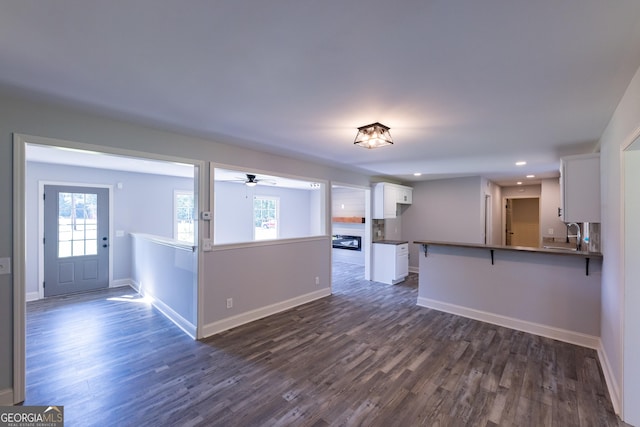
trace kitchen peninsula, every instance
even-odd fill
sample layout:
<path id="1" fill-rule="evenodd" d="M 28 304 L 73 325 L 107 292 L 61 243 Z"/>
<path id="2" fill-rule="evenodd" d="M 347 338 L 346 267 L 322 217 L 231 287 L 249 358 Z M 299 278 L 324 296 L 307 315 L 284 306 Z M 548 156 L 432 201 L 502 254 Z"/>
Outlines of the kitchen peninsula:
<path id="1" fill-rule="evenodd" d="M 600 294 L 602 253 L 561 249 L 554 249 L 432 241 L 413 241 L 420 246 L 418 305 L 443 311 L 592 348 L 599 348 L 601 298 Z"/>

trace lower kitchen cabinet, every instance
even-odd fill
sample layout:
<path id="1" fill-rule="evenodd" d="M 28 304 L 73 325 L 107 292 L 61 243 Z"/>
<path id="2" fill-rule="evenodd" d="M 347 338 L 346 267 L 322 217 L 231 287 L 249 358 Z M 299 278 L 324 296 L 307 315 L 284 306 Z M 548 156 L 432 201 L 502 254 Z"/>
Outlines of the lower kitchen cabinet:
<path id="1" fill-rule="evenodd" d="M 408 275 L 408 242 L 391 241 L 385 240 L 386 241 L 374 242 L 373 247 L 372 280 L 383 283 L 390 284 L 395 284 L 404 280 Z"/>

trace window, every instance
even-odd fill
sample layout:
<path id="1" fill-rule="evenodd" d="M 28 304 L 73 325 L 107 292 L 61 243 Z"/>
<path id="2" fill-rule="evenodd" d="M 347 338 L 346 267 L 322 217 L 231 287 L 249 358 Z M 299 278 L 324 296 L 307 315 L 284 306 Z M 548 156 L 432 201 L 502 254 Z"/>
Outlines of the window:
<path id="1" fill-rule="evenodd" d="M 212 164 L 213 176 L 213 216 L 212 220 L 214 245 L 241 244 L 259 241 L 263 244 L 276 240 L 325 236 L 327 221 L 327 183 L 315 181 L 309 178 L 303 178 L 268 174 L 253 170 L 236 170 L 219 168 Z"/>
<path id="2" fill-rule="evenodd" d="M 71 193 L 59 192 L 58 217 L 58 257 L 60 258 L 76 256 L 97 255 L 97 194 Z"/>
<path id="3" fill-rule="evenodd" d="M 279 235 L 278 231 L 279 207 L 279 199 L 275 197 L 255 196 L 253 206 L 254 240 L 258 240 L 277 239 Z"/>
<path id="4" fill-rule="evenodd" d="M 174 193 L 174 238 L 177 240 L 191 243 L 195 242 L 194 205 L 194 192 L 177 190 Z"/>

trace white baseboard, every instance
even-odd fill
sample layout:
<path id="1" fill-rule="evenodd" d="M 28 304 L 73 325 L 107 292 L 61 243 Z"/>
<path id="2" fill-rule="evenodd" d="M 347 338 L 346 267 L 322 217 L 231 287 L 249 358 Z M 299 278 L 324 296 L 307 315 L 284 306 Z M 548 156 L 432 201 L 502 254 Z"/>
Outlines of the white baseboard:
<path id="1" fill-rule="evenodd" d="M 26 302 L 35 301 L 39 299 L 40 299 L 38 290 L 35 292 L 27 292 L 25 296 L 25 298 Z"/>
<path id="2" fill-rule="evenodd" d="M 553 339 L 597 350 L 601 348 L 600 338 L 598 337 L 567 330 L 509 317 L 456 305 L 426 298 L 419 297 L 417 305 L 485 322 Z"/>
<path id="3" fill-rule="evenodd" d="M 409 270 L 407 270 L 411 273 L 419 274 L 419 267 L 415 267 L 409 266 Z"/>
<path id="4" fill-rule="evenodd" d="M 13 394 L 13 389 L 9 388 L 10 389 L 6 389 L 0 390 L 0 406 L 13 406 L 14 404 L 13 400 L 14 392 Z"/>
<path id="5" fill-rule="evenodd" d="M 277 313 L 284 311 L 309 302 L 331 295 L 331 288 L 325 288 L 320 290 L 267 306 L 240 314 L 205 325 L 202 329 L 203 338 L 208 337 L 227 330 Z"/>
<path id="6" fill-rule="evenodd" d="M 124 278 L 126 279 L 122 279 L 112 280 L 109 286 L 109 288 L 113 288 L 127 286 L 134 287 L 134 283 L 133 279 L 129 278 Z"/>
<path id="7" fill-rule="evenodd" d="M 150 298 L 152 305 L 156 308 L 166 317 L 193 339 L 196 339 L 196 326 L 184 318 L 161 300 L 157 299 L 151 294 L 141 289 L 138 283 L 133 280 L 126 284 L 144 296 Z"/>
<path id="8" fill-rule="evenodd" d="M 622 411 L 621 398 L 621 391 L 616 380 L 607 356 L 601 346 L 598 350 L 598 355 L 605 379 L 605 380 L 615 413 L 618 415 L 620 415 Z"/>

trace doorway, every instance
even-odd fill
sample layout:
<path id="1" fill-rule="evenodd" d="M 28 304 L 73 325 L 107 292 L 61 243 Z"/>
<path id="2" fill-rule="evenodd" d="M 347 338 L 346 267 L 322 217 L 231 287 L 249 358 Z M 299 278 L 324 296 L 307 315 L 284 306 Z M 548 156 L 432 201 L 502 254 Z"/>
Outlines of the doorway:
<path id="1" fill-rule="evenodd" d="M 333 184 L 331 188 L 331 222 L 332 246 L 332 272 L 334 277 L 340 276 L 340 271 L 348 271 L 350 275 L 355 271 L 362 272 L 357 274 L 362 280 L 370 280 L 371 258 L 371 229 L 370 188 L 358 187 L 345 185 Z M 339 242 L 349 242 L 349 245 L 343 245 Z"/>
<path id="2" fill-rule="evenodd" d="M 533 198 L 506 198 L 505 203 L 505 226 L 504 245 L 511 246 L 539 247 L 540 243 L 540 224 L 539 197 Z"/>
<path id="3" fill-rule="evenodd" d="M 68 201 L 59 202 L 49 218 L 63 217 L 63 227 L 53 219 L 47 230 L 56 230 L 53 237 L 47 237 L 54 245 L 57 258 L 75 258 L 76 254 L 83 259 L 79 266 L 69 264 L 54 267 L 65 279 L 81 277 L 89 289 L 130 284 L 130 279 L 112 279 L 112 267 L 116 259 L 123 259 L 121 251 L 113 252 L 114 243 L 126 244 L 129 238 L 126 228 L 120 222 L 117 231 L 113 226 L 114 187 L 122 198 L 128 188 L 119 181 L 105 178 L 105 171 L 124 173 L 135 173 L 144 178 L 135 187 L 157 198 L 157 188 L 146 180 L 169 175 L 166 171 L 189 170 L 182 178 L 188 180 L 193 188 L 195 210 L 199 209 L 197 204 L 208 205 L 205 162 L 115 148 L 91 145 L 41 137 L 14 134 L 14 236 L 14 252 L 18 266 L 15 270 L 13 285 L 14 305 L 14 339 L 13 400 L 15 404 L 25 400 L 26 380 L 26 299 L 38 299 L 46 296 L 35 291 L 44 281 L 44 251 L 42 243 L 44 224 L 44 207 L 38 207 L 45 185 L 62 186 L 48 197 L 55 199 L 62 194 Z M 193 304 L 195 308 L 195 337 L 201 336 L 200 282 L 202 263 L 202 252 L 197 250 L 197 262 L 194 285 Z M 87 169 L 79 177 L 77 173 L 64 175 L 63 168 L 57 169 L 57 176 L 50 176 L 50 166 L 73 166 Z M 194 242 L 199 241 L 210 231 L 194 226 Z M 130 207 L 139 193 L 132 193 L 117 205 Z M 108 254 L 107 260 L 89 259 L 103 248 Z M 100 191 L 93 191 L 100 187 L 107 191 L 106 203 L 101 202 Z M 30 168 L 35 164 L 39 165 L 39 171 L 47 170 L 45 178 Z M 171 209 L 166 212 L 169 218 L 166 228 L 173 228 Z M 148 216 L 132 215 L 144 224 L 149 220 Z M 170 192 L 172 202 L 174 192 L 170 187 L 158 186 Z M 107 228 L 100 228 L 101 217 L 105 218 Z M 44 148 L 36 154 L 30 149 L 35 147 Z M 105 266 L 107 270 L 107 285 L 103 279 Z M 105 207 L 107 211 L 106 217 L 99 212 Z M 26 267 L 33 263 L 39 264 L 38 268 Z M 127 262 L 119 263 L 126 270 Z M 106 167 L 109 162 L 118 167 Z M 114 186 L 99 183 L 114 182 Z M 79 256 L 81 245 L 85 253 Z M 55 161 L 50 154 L 57 152 Z M 145 212 L 142 208 L 131 212 Z M 131 215 L 125 215 L 127 221 L 131 220 Z M 75 202 L 75 213 L 70 209 Z M 79 251 L 75 252 L 74 243 Z M 77 163 L 69 163 L 73 159 Z"/>
<path id="4" fill-rule="evenodd" d="M 43 240 L 44 252 L 44 276 L 43 285 L 45 297 L 61 295 L 107 288 L 109 284 L 109 188 L 45 185 L 43 198 L 44 210 L 44 236 Z"/>

